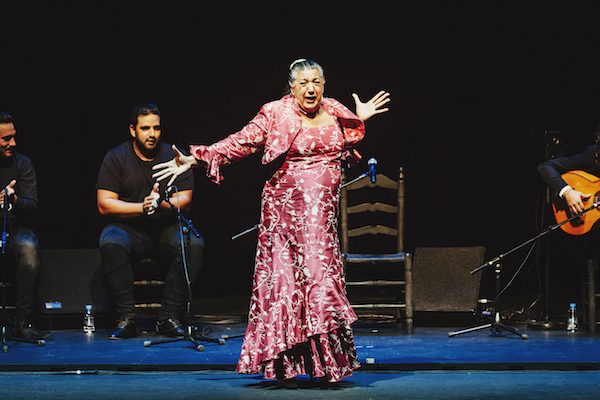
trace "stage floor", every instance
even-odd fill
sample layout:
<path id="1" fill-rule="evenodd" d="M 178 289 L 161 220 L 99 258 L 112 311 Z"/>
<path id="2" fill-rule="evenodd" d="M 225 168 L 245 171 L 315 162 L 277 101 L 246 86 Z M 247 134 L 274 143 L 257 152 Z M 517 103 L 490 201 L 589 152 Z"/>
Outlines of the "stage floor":
<path id="1" fill-rule="evenodd" d="M 137 338 L 122 340 L 108 340 L 109 329 L 99 329 L 93 336 L 74 329 L 54 330 L 43 345 L 8 341 L 8 351 L 0 353 L 0 399 L 61 399 L 72 400 L 84 398 L 103 399 L 125 398 L 130 399 L 293 399 L 461 399 L 538 399 L 542 400 L 575 399 L 595 400 L 600 398 L 600 336 L 578 332 L 570 334 L 562 330 L 535 330 L 519 327 L 520 332 L 528 335 L 528 341 L 506 330 L 497 334 L 485 329 L 449 337 L 448 333 L 460 331 L 465 327 L 416 327 L 412 335 L 406 334 L 394 324 L 372 324 L 359 322 L 354 325 L 357 350 L 362 367 L 334 387 L 326 387 L 300 376 L 297 390 L 282 389 L 273 382 L 264 380 L 261 375 L 240 375 L 234 371 L 242 342 L 245 323 L 210 324 L 198 325 L 199 330 L 215 340 L 227 334 L 223 344 L 201 340 L 204 350 L 199 352 L 191 341 L 185 340 L 148 346 L 147 341 L 162 339 L 150 331 Z"/>
<path id="2" fill-rule="evenodd" d="M 568 333 L 562 330 L 535 330 L 517 327 L 520 332 L 528 335 L 527 341 L 509 331 L 503 330 L 498 334 L 488 328 L 449 337 L 449 332 L 455 332 L 464 328 L 416 327 L 412 335 L 406 334 L 394 324 L 373 324 L 357 322 L 354 326 L 357 351 L 363 370 L 538 370 L 542 369 L 563 370 L 600 370 L 600 335 L 589 335 L 584 332 Z M 225 338 L 222 344 L 212 341 L 199 340 L 205 349 L 199 352 L 193 342 L 188 340 L 148 345 L 152 341 L 162 339 L 150 330 L 136 338 L 121 340 L 108 340 L 109 329 L 99 329 L 92 335 L 87 335 L 79 330 L 54 330 L 43 345 L 8 341 L 8 351 L 0 354 L 0 371 L 87 371 L 104 370 L 127 371 L 163 371 L 234 370 L 240 351 L 245 324 L 241 323 L 197 325 L 199 332 L 212 339 Z"/>

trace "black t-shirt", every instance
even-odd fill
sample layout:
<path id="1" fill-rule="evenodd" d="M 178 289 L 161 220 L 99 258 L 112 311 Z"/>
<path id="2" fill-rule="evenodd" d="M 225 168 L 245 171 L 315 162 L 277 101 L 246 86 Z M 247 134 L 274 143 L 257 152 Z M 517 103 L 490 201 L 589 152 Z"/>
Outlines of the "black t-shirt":
<path id="1" fill-rule="evenodd" d="M 156 156 L 153 161 L 143 161 L 135 154 L 132 141 L 127 141 L 109 150 L 104 158 L 99 171 L 96 188 L 107 190 L 117 193 L 120 200 L 128 202 L 142 202 L 144 198 L 148 196 L 156 180 L 152 176 L 156 171 L 151 170 L 154 165 L 171 160 L 175 155 L 171 144 L 160 142 Z M 126 218 L 118 219 L 119 222 L 131 224 L 148 223 L 163 223 L 165 218 L 175 221 L 173 215 L 166 215 L 160 210 L 153 215 L 136 218 Z M 173 184 L 180 191 L 193 190 L 194 184 L 193 172 L 189 170 L 177 178 Z M 159 193 L 164 194 L 168 178 L 160 182 Z"/>
<path id="2" fill-rule="evenodd" d="M 38 208 L 38 200 L 37 179 L 35 170 L 31 159 L 23 154 L 16 152 L 12 157 L 4 157 L 0 156 L 0 189 L 5 188 L 13 179 L 17 181 L 15 191 L 18 197 L 18 201 L 9 214 L 10 221 L 13 227 L 20 226 L 34 227 L 35 215 Z"/>

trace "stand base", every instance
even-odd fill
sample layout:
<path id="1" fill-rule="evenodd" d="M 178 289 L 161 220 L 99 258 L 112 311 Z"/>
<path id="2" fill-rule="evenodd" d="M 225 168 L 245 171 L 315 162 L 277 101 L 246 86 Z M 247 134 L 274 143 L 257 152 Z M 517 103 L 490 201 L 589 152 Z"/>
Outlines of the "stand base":
<path id="1" fill-rule="evenodd" d="M 542 320 L 537 320 L 533 319 L 528 321 L 527 325 L 529 329 L 545 330 L 566 330 L 566 324 L 560 321 Z"/>
<path id="2" fill-rule="evenodd" d="M 12 337 L 7 334 L 7 327 L 4 325 L 0 325 L 0 337 L 2 345 L 2 351 L 7 353 L 9 348 L 8 341 L 12 341 L 19 342 L 37 344 L 35 345 L 42 346 L 46 344 L 45 340 L 41 339 L 28 339 L 24 338 Z"/>
<path id="3" fill-rule="evenodd" d="M 501 322 L 500 318 L 497 313 L 494 317 L 494 322 L 468 328 L 448 333 L 448 337 L 453 337 L 462 334 L 476 331 L 489 328 L 492 334 L 496 336 L 500 336 L 500 333 L 504 330 L 508 331 L 518 336 L 522 339 L 526 340 L 528 339 L 528 335 L 520 332 L 518 329 L 508 325 Z"/>
<path id="4" fill-rule="evenodd" d="M 225 340 L 222 338 L 218 339 L 201 336 L 197 336 L 194 331 L 195 327 L 191 325 L 186 325 L 186 334 L 180 337 L 160 339 L 156 340 L 148 340 L 143 342 L 144 347 L 149 347 L 153 345 L 176 342 L 178 341 L 187 340 L 193 343 L 196 350 L 200 351 L 204 351 L 205 347 L 200 343 L 201 341 L 210 342 L 221 344 L 225 344 Z"/>

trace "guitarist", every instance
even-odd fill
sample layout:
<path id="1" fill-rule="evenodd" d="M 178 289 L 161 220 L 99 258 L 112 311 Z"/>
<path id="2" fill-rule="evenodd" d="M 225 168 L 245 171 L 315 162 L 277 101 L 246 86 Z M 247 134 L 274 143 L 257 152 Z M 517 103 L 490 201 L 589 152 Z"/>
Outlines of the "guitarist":
<path id="1" fill-rule="evenodd" d="M 561 175 L 577 169 L 600 178 L 600 123 L 594 133 L 595 143 L 586 147 L 582 152 L 568 156 L 562 156 L 542 162 L 538 165 L 537 169 L 542 178 L 551 190 L 558 196 L 563 199 L 571 215 L 581 212 L 586 208 L 585 202 L 594 194 L 590 188 L 583 189 L 586 193 L 577 190 L 581 185 L 572 184 L 578 188 L 570 187 Z M 600 259 L 600 231 L 597 224 L 592 221 L 590 229 L 591 234 L 586 234 L 583 239 L 583 250 L 588 260 L 595 259 L 598 263 Z M 595 324 L 588 322 L 597 320 L 591 304 L 596 302 L 588 296 L 594 296 L 596 292 L 594 288 L 589 286 L 595 273 L 593 264 L 588 263 L 587 278 L 583 278 L 586 283 L 589 308 L 587 310 L 588 332 L 595 333 Z M 563 231 L 568 224 L 562 226 Z"/>
<path id="2" fill-rule="evenodd" d="M 542 178 L 552 191 L 559 197 L 563 199 L 568 207 L 569 211 L 573 214 L 579 213 L 585 209 L 584 201 L 588 200 L 594 193 L 583 193 L 575 189 L 568 185 L 561 175 L 569 171 L 576 170 L 582 170 L 596 176 L 600 176 L 600 123 L 594 132 L 595 144 L 587 146 L 582 152 L 569 156 L 563 156 L 548 160 L 543 162 L 538 165 L 537 169 Z"/>

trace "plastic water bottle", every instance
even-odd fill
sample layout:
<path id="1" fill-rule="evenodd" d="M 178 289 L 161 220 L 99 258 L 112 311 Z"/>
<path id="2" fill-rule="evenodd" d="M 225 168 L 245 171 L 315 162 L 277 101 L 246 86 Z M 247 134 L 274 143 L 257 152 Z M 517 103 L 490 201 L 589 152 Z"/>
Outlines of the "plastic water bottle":
<path id="1" fill-rule="evenodd" d="M 576 303 L 570 303 L 569 306 L 567 317 L 567 323 L 566 327 L 568 332 L 571 333 L 576 332 L 578 327 L 578 320 L 576 308 Z"/>
<path id="2" fill-rule="evenodd" d="M 87 334 L 91 334 L 94 333 L 95 329 L 95 325 L 92 306 L 91 304 L 87 304 L 86 306 L 85 304 L 85 310 L 83 324 L 83 332 Z"/>

